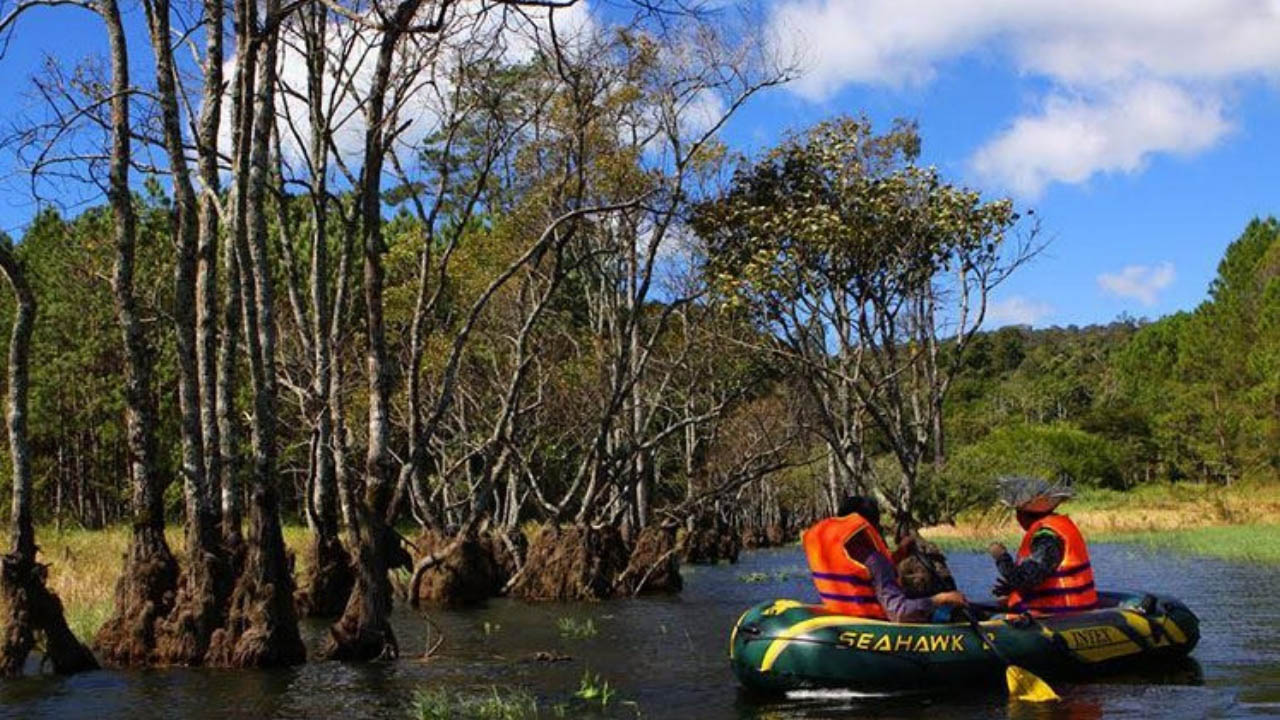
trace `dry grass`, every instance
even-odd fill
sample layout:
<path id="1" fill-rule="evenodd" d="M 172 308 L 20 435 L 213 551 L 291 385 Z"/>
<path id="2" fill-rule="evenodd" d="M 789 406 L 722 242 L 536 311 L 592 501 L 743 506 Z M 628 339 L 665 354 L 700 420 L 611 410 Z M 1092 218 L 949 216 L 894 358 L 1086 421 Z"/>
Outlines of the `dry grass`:
<path id="1" fill-rule="evenodd" d="M 1147 486 L 1125 493 L 1101 490 L 1086 490 L 1062 508 L 1091 540 L 1138 543 L 1197 554 L 1252 561 L 1280 562 L 1280 485 L 1251 483 L 1227 487 L 1186 484 Z M 1020 534 L 1010 512 L 1005 509 L 962 516 L 956 525 L 936 526 L 924 531 L 929 538 L 951 547 L 984 547 L 991 539 L 1014 541 Z"/>
<path id="2" fill-rule="evenodd" d="M 128 526 L 117 526 L 101 530 L 65 529 L 60 532 L 52 527 L 37 528 L 37 535 L 41 561 L 49 565 L 49 586 L 62 600 L 70 627 L 82 641 L 89 642 L 112 611 L 114 590 L 130 534 Z M 294 552 L 298 566 L 295 571 L 302 572 L 306 554 L 300 552 L 306 541 L 308 530 L 301 526 L 285 526 L 284 536 L 287 547 Z M 172 526 L 165 531 L 171 549 L 180 559 L 185 545 L 182 527 Z"/>
<path id="3" fill-rule="evenodd" d="M 1087 533 L 1097 535 L 1171 531 L 1213 527 L 1280 524 L 1280 484 L 1243 484 L 1227 487 L 1190 484 L 1145 486 L 1126 492 L 1103 490 L 1086 490 L 1061 508 Z M 965 514 L 955 525 L 936 526 L 927 531 L 930 537 L 961 540 L 987 538 L 995 534 L 1014 532 L 1012 515 L 1007 509 Z"/>

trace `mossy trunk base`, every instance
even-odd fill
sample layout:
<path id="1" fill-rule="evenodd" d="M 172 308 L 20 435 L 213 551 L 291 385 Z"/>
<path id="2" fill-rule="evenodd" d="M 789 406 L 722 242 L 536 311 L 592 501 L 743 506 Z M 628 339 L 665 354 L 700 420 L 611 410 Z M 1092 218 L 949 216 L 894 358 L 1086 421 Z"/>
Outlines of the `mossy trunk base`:
<path id="1" fill-rule="evenodd" d="M 682 588 L 682 577 L 680 573 L 680 554 L 675 530 L 654 525 L 643 529 L 639 534 L 626 569 L 619 577 L 616 584 L 618 592 L 632 595 L 654 593 L 678 593 Z"/>
<path id="2" fill-rule="evenodd" d="M 114 613 L 99 630 L 94 641 L 95 649 L 106 665 L 124 667 L 149 665 L 155 663 L 158 626 L 172 611 L 178 574 L 177 564 L 167 545 L 162 527 L 136 526 L 125 558 L 124 569 L 116 585 Z"/>
<path id="3" fill-rule="evenodd" d="M 339 539 L 335 537 L 323 537 L 316 535 L 308 550 L 310 557 L 309 568 L 301 583 L 295 599 L 299 616 L 321 618 L 336 617 L 342 614 L 355 584 L 355 576 L 349 555 Z"/>
<path id="4" fill-rule="evenodd" d="M 584 526 L 558 527 L 550 526 L 543 529 L 529 547 L 523 573 L 511 590 L 512 596 L 528 601 L 557 601 L 598 600 L 612 597 L 615 592 L 615 580 L 626 570 L 630 556 L 630 551 L 618 530 L 611 527 L 596 529 Z"/>
<path id="5" fill-rule="evenodd" d="M 200 552 L 191 558 L 179 578 L 177 596 L 172 611 L 158 627 L 156 653 L 157 663 L 172 665 L 199 665 L 204 661 L 214 632 L 223 625 L 232 585 L 233 577 L 228 559 L 212 552 Z"/>
<path id="6" fill-rule="evenodd" d="M 94 669 L 100 667 L 90 650 L 78 640 L 67 625 L 63 606 L 58 596 L 46 587 L 47 566 L 16 555 L 6 555 L 3 559 L 3 568 L 0 577 L 0 592 L 6 609 L 5 630 L 0 646 L 0 677 L 16 677 L 21 675 L 27 657 L 36 644 L 37 636 L 43 636 L 46 656 L 56 674 L 67 675 Z"/>
<path id="7" fill-rule="evenodd" d="M 251 542 L 245 566 L 232 593 L 225 626 L 213 632 L 206 661 L 211 666 L 235 668 L 262 668 L 292 666 L 306 661 L 306 650 L 298 630 L 291 565 L 276 526 L 273 541 L 263 543 Z"/>

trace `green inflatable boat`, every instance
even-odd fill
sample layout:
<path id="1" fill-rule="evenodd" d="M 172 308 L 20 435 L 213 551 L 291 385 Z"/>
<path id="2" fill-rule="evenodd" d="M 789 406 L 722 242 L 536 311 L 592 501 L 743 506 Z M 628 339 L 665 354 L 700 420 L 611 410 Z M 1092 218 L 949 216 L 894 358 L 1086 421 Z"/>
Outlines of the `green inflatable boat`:
<path id="1" fill-rule="evenodd" d="M 779 599 L 746 610 L 733 629 L 730 642 L 731 667 L 743 685 L 753 690 L 773 693 L 802 689 L 842 688 L 865 692 L 887 692 L 983 682 L 998 682 L 1006 667 L 964 622 L 944 624 L 900 624 L 837 614 L 823 607 Z M 1098 610 L 1041 617 L 995 614 L 996 608 L 974 608 L 991 615 L 978 626 L 1012 663 L 1044 676 L 1076 678 L 1102 674 L 1141 661 L 1181 658 L 1191 651 L 1199 640 L 1199 620 L 1183 603 L 1168 597 L 1141 593 L 1103 592 Z"/>

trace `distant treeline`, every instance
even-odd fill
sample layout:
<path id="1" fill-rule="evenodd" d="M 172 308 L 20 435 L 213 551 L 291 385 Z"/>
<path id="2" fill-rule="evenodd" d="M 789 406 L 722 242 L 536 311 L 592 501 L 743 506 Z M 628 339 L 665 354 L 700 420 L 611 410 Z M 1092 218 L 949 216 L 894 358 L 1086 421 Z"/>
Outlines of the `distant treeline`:
<path id="1" fill-rule="evenodd" d="M 1270 218 L 1250 222 L 1238 239 L 1229 246 L 1208 291 L 1208 297 L 1198 308 L 1149 321 L 1123 317 L 1107 325 L 1040 329 L 1010 326 L 979 336 L 970 347 L 962 377 L 956 382 L 946 414 L 954 445 L 939 493 L 952 508 L 984 496 L 992 475 L 1011 471 L 1063 475 L 1083 484 L 1119 489 L 1150 482 L 1182 481 L 1229 483 L 1244 479 L 1275 481 L 1280 470 L 1280 223 Z"/>

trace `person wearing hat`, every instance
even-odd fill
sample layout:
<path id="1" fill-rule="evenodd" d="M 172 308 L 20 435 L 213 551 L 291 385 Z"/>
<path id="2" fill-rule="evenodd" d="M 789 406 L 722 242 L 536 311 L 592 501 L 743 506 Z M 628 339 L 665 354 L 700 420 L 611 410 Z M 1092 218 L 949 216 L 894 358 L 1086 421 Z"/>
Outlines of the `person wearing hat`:
<path id="1" fill-rule="evenodd" d="M 1068 486 L 1050 483 L 1040 478 L 1013 477 L 1000 480 L 1001 501 L 1016 510 L 1017 520 L 1025 532 L 1015 560 L 999 542 L 991 543 L 989 550 L 1000 576 L 992 592 L 999 597 L 1006 597 L 1009 611 L 1048 614 L 1084 611 L 1096 607 L 1098 600 L 1087 545 L 1079 529 L 1069 517 L 1055 512 L 1058 506 L 1074 494 Z"/>
<path id="2" fill-rule="evenodd" d="M 916 599 L 909 598 L 900 585 L 895 567 L 882 535 L 879 506 L 873 498 L 851 495 L 842 501 L 837 516 L 820 521 L 804 533 L 802 540 L 814 583 L 826 607 L 840 614 L 901 622 L 928 622 L 938 610 L 967 604 L 964 595 L 954 590 Z"/>

